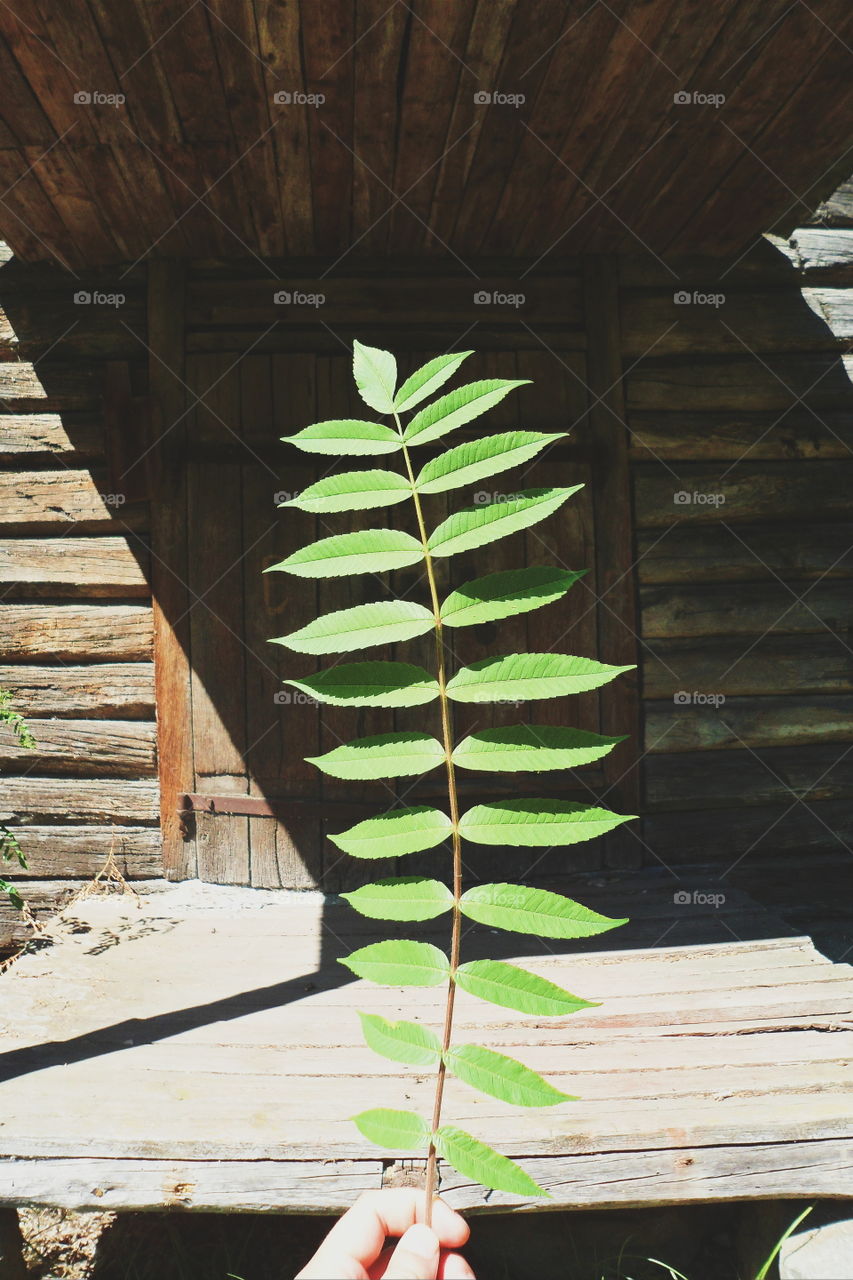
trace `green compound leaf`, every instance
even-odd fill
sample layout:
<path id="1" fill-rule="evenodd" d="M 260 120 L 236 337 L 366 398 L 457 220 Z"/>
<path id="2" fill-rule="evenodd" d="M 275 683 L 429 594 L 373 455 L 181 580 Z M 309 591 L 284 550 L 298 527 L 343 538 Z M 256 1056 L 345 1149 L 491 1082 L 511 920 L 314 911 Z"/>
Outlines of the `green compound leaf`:
<path id="1" fill-rule="evenodd" d="M 441 1056 L 441 1042 L 433 1032 L 417 1023 L 402 1021 L 390 1021 L 381 1016 L 358 1011 L 365 1040 L 369 1047 L 377 1053 L 391 1060 L 413 1065 L 428 1066 L 437 1062 Z"/>
<path id="2" fill-rule="evenodd" d="M 312 578 L 323 578 L 362 573 L 382 573 L 415 564 L 424 557 L 421 543 L 405 532 L 390 529 L 378 528 L 335 535 L 318 540 L 299 549 L 283 561 L 269 567 L 265 572 L 284 571 L 297 576 Z"/>
<path id="3" fill-rule="evenodd" d="M 422 635 L 435 626 L 434 615 L 422 605 L 404 600 L 388 600 L 323 614 L 304 627 L 270 642 L 283 645 L 297 652 L 320 655 L 400 642 Z"/>
<path id="4" fill-rule="evenodd" d="M 545 799 L 520 799 L 498 801 L 474 806 L 463 815 L 459 825 L 460 832 L 468 841 L 485 844 L 531 846 L 564 846 L 595 838 L 631 819 L 636 815 L 617 815 L 605 809 L 568 801 Z"/>
<path id="5" fill-rule="evenodd" d="M 379 1108 L 365 1111 L 351 1118 L 365 1138 L 380 1147 L 396 1150 L 414 1150 L 422 1148 L 430 1140 L 430 1129 L 426 1122 L 414 1112 Z"/>
<path id="6" fill-rule="evenodd" d="M 441 608 L 443 624 L 451 627 L 478 625 L 531 611 L 560 599 L 587 571 L 570 571 L 548 566 L 532 566 L 527 568 L 494 573 L 468 582 L 448 596 Z"/>
<path id="7" fill-rule="evenodd" d="M 499 1190 L 525 1197 L 550 1197 L 550 1193 L 540 1186 L 516 1163 L 466 1132 L 453 1126 L 443 1125 L 434 1134 L 435 1145 L 441 1156 L 459 1172 L 473 1181 L 493 1190 Z"/>
<path id="8" fill-rule="evenodd" d="M 511 431 L 466 442 L 446 451 L 425 465 L 415 483 L 419 492 L 428 494 L 442 492 L 463 486 L 497 474 L 532 458 L 548 444 L 564 437 L 567 433 L 546 433 L 526 431 Z"/>
<path id="9" fill-rule="evenodd" d="M 465 915 L 481 924 L 513 931 L 566 940 L 592 936 L 626 923 L 628 919 L 613 919 L 592 911 L 571 899 L 547 890 L 513 884 L 498 883 L 471 887 L 460 899 L 460 908 Z"/>
<path id="10" fill-rule="evenodd" d="M 420 411 L 409 423 L 403 434 L 405 444 L 426 444 L 478 417 L 496 405 L 514 388 L 525 384 L 530 380 L 484 380 L 465 385 L 447 394 Z"/>
<path id="11" fill-rule="evenodd" d="M 396 731 L 389 733 L 356 739 L 317 757 L 304 757 L 307 761 L 317 766 L 322 772 L 337 778 L 356 780 L 370 780 L 426 773 L 445 760 L 445 752 L 441 743 L 430 735 L 414 731 Z"/>
<path id="12" fill-rule="evenodd" d="M 566 1016 L 583 1008 L 598 1007 L 595 1002 L 588 1002 L 573 995 L 548 980 L 508 963 L 497 961 L 482 960 L 465 963 L 456 970 L 456 986 L 470 994 L 495 1004 L 534 1016 Z"/>
<path id="13" fill-rule="evenodd" d="M 433 556 L 448 556 L 489 544 L 503 537 L 527 528 L 551 515 L 574 493 L 584 486 L 579 485 L 566 488 L 550 488 L 521 491 L 513 498 L 461 509 L 442 522 L 429 537 L 428 544 Z"/>
<path id="14" fill-rule="evenodd" d="M 447 956 L 432 944 L 409 940 L 389 940 L 362 947 L 339 961 L 358 976 L 381 985 L 398 986 L 436 986 L 446 981 L 450 968 Z"/>
<path id="15" fill-rule="evenodd" d="M 609 737 L 571 728 L 529 725 L 524 724 L 486 729 L 473 733 L 460 742 L 453 752 L 453 762 L 464 768 L 485 771 L 537 771 L 579 767 L 597 760 L 610 752 L 625 737 Z"/>
<path id="16" fill-rule="evenodd" d="M 385 425 L 359 420 L 346 419 L 326 421 L 308 426 L 291 436 L 280 437 L 283 442 L 292 444 L 307 452 L 338 456 L 349 455 L 377 455 L 394 453 L 402 447 L 401 439 L 397 432 Z"/>
<path id="17" fill-rule="evenodd" d="M 389 352 L 363 344 L 355 340 L 353 346 L 353 372 L 355 381 L 362 399 L 371 408 L 381 413 L 391 413 L 394 409 L 394 395 L 397 377 L 396 358 Z"/>
<path id="18" fill-rule="evenodd" d="M 416 876 L 388 878 L 340 895 L 358 912 L 367 917 L 399 921 L 422 921 L 434 918 L 448 911 L 453 904 L 453 896 L 447 886 L 438 881 Z"/>
<path id="19" fill-rule="evenodd" d="M 458 1078 L 472 1087 L 510 1104 L 528 1107 L 551 1106 L 578 1099 L 553 1087 L 539 1074 L 513 1058 L 473 1044 L 466 1044 L 449 1050 L 446 1059 L 447 1066 Z"/>
<path id="20" fill-rule="evenodd" d="M 412 410 L 447 381 L 466 358 L 472 355 L 472 350 L 445 355 L 432 359 L 415 371 L 402 385 L 395 397 L 395 408 L 398 413 Z"/>
<path id="21" fill-rule="evenodd" d="M 371 859 L 400 856 L 432 848 L 443 842 L 452 833 L 453 825 L 445 813 L 426 805 L 397 809 L 363 821 L 343 832 L 327 837 L 339 848 L 350 855 L 358 858 Z"/>
<path id="22" fill-rule="evenodd" d="M 439 696 L 438 682 L 422 667 L 400 662 L 365 662 L 340 665 L 300 679 L 290 679 L 283 682 L 301 690 L 317 701 L 337 706 L 408 707 L 427 703 Z"/>
<path id="23" fill-rule="evenodd" d="M 403 501 L 412 495 L 411 486 L 406 478 L 399 474 L 380 469 L 345 472 L 325 477 L 304 489 L 293 499 L 278 505 L 282 508 L 292 507 L 311 513 L 333 513 L 376 508 L 393 505 Z"/>
<path id="24" fill-rule="evenodd" d="M 546 699 L 588 691 L 608 682 L 620 674 L 634 668 L 630 666 L 611 666 L 581 657 L 547 653 L 522 653 L 487 658 L 460 669 L 447 685 L 448 697 L 459 702 L 520 701 Z"/>

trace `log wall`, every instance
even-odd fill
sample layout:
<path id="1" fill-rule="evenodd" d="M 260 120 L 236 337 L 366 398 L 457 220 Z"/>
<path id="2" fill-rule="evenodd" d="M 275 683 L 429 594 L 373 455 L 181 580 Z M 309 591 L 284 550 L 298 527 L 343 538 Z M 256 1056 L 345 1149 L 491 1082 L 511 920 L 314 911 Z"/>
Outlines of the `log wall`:
<path id="1" fill-rule="evenodd" d="M 115 274 L 78 278 L 50 266 L 22 266 L 6 255 L 0 271 L 0 688 L 9 689 L 36 737 L 36 749 L 22 751 L 10 734 L 0 731 L 0 819 L 15 829 L 30 866 L 21 876 L 21 892 L 37 916 L 99 871 L 112 850 L 120 870 L 128 879 L 160 876 L 162 865 L 158 816 L 147 494 L 129 463 L 146 447 L 138 432 L 147 374 L 144 268 L 131 271 L 121 283 L 123 302 L 96 301 L 117 291 Z M 25 934 L 20 922 L 4 903 L 0 917 L 0 949 Z M 124 440 L 121 453 L 108 438 Z"/>
<path id="2" fill-rule="evenodd" d="M 853 396 L 851 346 L 853 303 L 853 231 L 811 227 L 796 232 L 789 242 L 764 243 L 737 263 L 680 262 L 676 276 L 654 260 L 622 263 L 621 317 L 624 383 L 632 469 L 644 728 L 643 836 L 649 863 L 714 862 L 720 870 L 791 854 L 844 854 L 853 835 L 853 772 L 847 752 L 853 753 Z"/>

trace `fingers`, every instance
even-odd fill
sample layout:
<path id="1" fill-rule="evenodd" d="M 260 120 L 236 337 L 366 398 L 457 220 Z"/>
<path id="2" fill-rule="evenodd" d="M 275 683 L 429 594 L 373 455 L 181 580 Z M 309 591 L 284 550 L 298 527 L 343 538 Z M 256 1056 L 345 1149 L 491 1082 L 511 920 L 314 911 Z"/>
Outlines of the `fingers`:
<path id="1" fill-rule="evenodd" d="M 331 1230 L 321 1251 L 356 1258 L 367 1267 L 379 1256 L 387 1237 L 400 1237 L 424 1215 L 424 1192 L 416 1188 L 402 1187 L 364 1193 Z M 442 1247 L 449 1249 L 458 1248 L 466 1243 L 470 1233 L 467 1223 L 438 1197 L 433 1203 L 432 1227 Z"/>
<path id="2" fill-rule="evenodd" d="M 475 1273 L 463 1256 L 457 1253 L 448 1252 L 443 1254 L 439 1265 L 438 1280 L 476 1280 Z"/>
<path id="3" fill-rule="evenodd" d="M 432 1229 L 422 1224 L 415 1224 L 405 1232 L 393 1252 L 384 1274 L 384 1280 L 437 1280 L 440 1251 L 439 1238 Z"/>

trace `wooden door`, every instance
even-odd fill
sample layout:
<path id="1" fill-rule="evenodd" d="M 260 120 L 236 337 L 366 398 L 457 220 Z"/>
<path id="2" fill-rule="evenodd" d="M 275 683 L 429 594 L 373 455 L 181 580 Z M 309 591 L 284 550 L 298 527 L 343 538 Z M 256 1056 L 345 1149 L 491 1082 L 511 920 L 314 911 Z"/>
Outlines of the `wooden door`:
<path id="1" fill-rule="evenodd" d="M 203 880 L 271 887 L 321 887 L 334 892 L 352 881 L 352 864 L 324 836 L 396 803 L 443 799 L 439 773 L 415 781 L 351 783 L 328 778 L 303 760 L 356 736 L 414 726 L 429 727 L 435 707 L 391 711 L 320 708 L 281 682 L 284 676 L 316 671 L 319 662 L 269 642 L 324 612 L 382 598 L 390 591 L 423 600 L 425 587 L 417 568 L 378 580 L 370 575 L 315 582 L 263 571 L 299 546 L 324 534 L 383 521 L 411 522 L 406 507 L 334 517 L 277 510 L 277 504 L 330 470 L 329 459 L 309 457 L 278 438 L 314 420 L 363 414 L 353 390 L 350 355 L 303 352 L 250 354 L 235 352 L 187 355 L 185 374 L 193 406 L 186 419 L 186 545 L 192 776 L 187 779 L 183 842 L 194 845 L 194 856 L 182 858 Z M 493 653 L 551 649 L 621 662 L 625 652 L 602 651 L 595 528 L 607 513 L 596 508 L 595 466 L 607 465 L 596 445 L 584 354 L 576 350 L 536 350 L 528 343 L 524 348 L 487 351 L 468 360 L 465 377 L 530 377 L 533 385 L 511 394 L 487 419 L 492 431 L 517 425 L 572 434 L 526 470 L 479 484 L 474 493 L 491 496 L 523 487 L 581 483 L 585 486 L 554 518 L 520 535 L 437 564 L 442 592 L 482 574 L 527 563 L 587 569 L 586 577 L 557 605 L 506 622 L 456 631 L 451 638 L 453 668 Z M 607 688 L 555 703 L 456 708 L 456 735 L 490 724 L 565 723 L 605 732 Z M 588 801 L 606 792 L 608 775 L 600 765 L 532 781 L 535 789 Z M 530 857 L 530 872 L 554 873 L 600 865 L 598 843 Z M 500 776 L 459 773 L 465 805 L 518 790 Z M 518 870 L 518 857 L 491 850 L 465 855 L 475 873 L 480 864 Z M 433 666 L 430 636 L 399 648 L 399 657 Z M 459 493 L 430 498 L 427 515 L 435 523 L 463 499 Z M 411 369 L 434 352 L 410 349 L 400 361 Z"/>

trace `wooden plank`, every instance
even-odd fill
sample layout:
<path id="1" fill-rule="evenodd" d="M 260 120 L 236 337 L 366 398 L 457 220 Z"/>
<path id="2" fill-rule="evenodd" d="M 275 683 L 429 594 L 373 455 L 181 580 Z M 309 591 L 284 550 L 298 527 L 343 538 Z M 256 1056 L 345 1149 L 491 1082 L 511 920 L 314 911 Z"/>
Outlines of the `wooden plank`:
<path id="1" fill-rule="evenodd" d="M 125 493 L 110 491 L 108 478 L 100 471 L 65 469 L 57 471 L 0 471 L 0 526 L 8 530 L 14 528 L 52 529 L 72 523 L 79 532 L 113 529 L 145 530 L 148 524 L 148 514 L 144 505 L 128 503 Z"/>
<path id="2" fill-rule="evenodd" d="M 853 792 L 853 776 L 843 750 L 834 744 L 824 745 L 807 744 L 795 747 L 772 747 L 760 750 L 757 755 L 742 750 L 720 751 L 711 756 L 704 750 L 667 755 L 659 754 L 648 756 L 644 763 L 644 790 L 646 805 L 651 809 L 686 809 L 758 804 L 771 805 L 793 802 L 795 794 L 808 803 L 849 798 Z"/>
<path id="3" fill-rule="evenodd" d="M 144 546 L 119 537 L 76 538 L 0 540 L 0 585 L 7 595 L 28 596 L 145 597 L 150 594 L 148 552 Z"/>
<path id="4" fill-rule="evenodd" d="M 152 827 L 117 825 L 105 821 L 93 826 L 79 826 L 68 825 L 46 826 L 27 825 L 20 827 L 16 833 L 27 860 L 26 878 L 63 879 L 89 879 L 98 873 L 112 854 L 119 872 L 128 879 L 151 879 L 162 873 L 162 861 L 159 831 Z"/>
<path id="5" fill-rule="evenodd" d="M 662 537 L 658 529 L 637 533 L 638 569 L 639 581 L 645 584 L 690 583 L 699 580 L 708 583 L 751 580 L 766 570 L 785 579 L 806 581 L 818 578 L 829 580 L 850 576 L 853 570 L 853 524 L 844 522 L 814 523 L 798 520 L 793 524 L 752 525 L 735 530 L 721 526 L 674 523 Z"/>
<path id="6" fill-rule="evenodd" d="M 148 662 L 98 662 L 81 665 L 34 666 L 23 662 L 0 666 L 0 687 L 13 693 L 15 705 L 24 715 L 86 717 L 112 719 L 135 719 L 150 720 L 154 718 L 154 666 Z"/>
<path id="7" fill-rule="evenodd" d="M 853 283 L 853 230 L 821 226 L 799 227 L 790 236 L 790 252 L 799 272 L 810 282 L 843 286 Z"/>
<path id="8" fill-rule="evenodd" d="M 76 454 L 88 458 L 100 457 L 103 452 L 103 429 L 97 422 L 71 414 L 35 414 L 0 414 L 0 458 L 15 457 L 21 454 L 36 454 L 43 453 L 53 455 Z"/>
<path id="9" fill-rule="evenodd" d="M 796 407 L 801 397 L 809 407 L 819 413 L 826 409 L 848 409 L 853 401 L 853 390 L 848 369 L 850 357 L 816 354 L 784 357 L 772 356 L 759 361 L 752 357 L 740 359 L 728 358 L 680 363 L 649 359 L 635 366 L 626 378 L 626 397 L 629 411 L 686 410 L 720 412 L 785 411 Z"/>
<path id="10" fill-rule="evenodd" d="M 151 657 L 152 624 L 150 607 L 135 605 L 90 605 L 68 604 L 50 605 L 35 603 L 0 605 L 0 660 L 31 662 L 43 657 L 52 661 L 117 660 L 145 660 Z"/>
<path id="11" fill-rule="evenodd" d="M 636 663 L 638 651 L 637 603 L 631 566 L 633 559 L 629 464 L 622 382 L 618 271 L 611 259 L 590 257 L 584 267 L 585 312 L 589 341 L 587 381 L 591 397 L 589 420 L 597 463 L 592 470 L 593 501 L 596 514 L 596 576 L 598 652 L 603 661 L 620 665 Z M 601 733 L 629 736 L 604 759 L 605 793 L 617 812 L 639 813 L 640 776 L 636 758 L 642 734 L 636 672 L 630 672 L 599 690 Z M 640 847 L 631 834 L 619 829 L 606 838 L 608 861 L 614 865 L 637 865 Z"/>
<path id="12" fill-rule="evenodd" d="M 321 278 L 316 271 L 311 275 L 288 273 L 281 278 L 247 276 L 225 280 L 194 277 L 188 288 L 188 327 L 192 332 L 207 326 L 230 328 L 250 326 L 259 331 L 274 323 L 288 330 L 322 322 L 334 326 L 390 324 L 412 324 L 418 327 L 408 340 L 426 346 L 422 331 L 436 326 L 480 322 L 517 326 L 517 307 L 498 303 L 493 306 L 474 301 L 479 290 L 517 295 L 520 289 L 517 270 L 482 268 L 482 277 L 474 281 L 470 275 L 446 270 L 431 274 L 427 279 L 415 272 L 402 272 L 393 279 L 363 271 L 356 275 Z M 582 302 L 578 272 L 564 267 L 544 276 L 542 272 L 525 276 L 523 314 L 530 324 L 581 328 Z M 308 298 L 322 293 L 326 301 L 316 304 L 305 302 L 277 303 L 274 298 L 282 292 Z"/>
<path id="13" fill-rule="evenodd" d="M 841 638 L 827 634 L 791 636 L 772 632 L 756 642 L 734 641 L 717 636 L 705 641 L 689 640 L 657 641 L 652 649 L 644 649 L 642 657 L 642 684 L 644 698 L 672 698 L 681 691 L 706 694 L 722 692 L 726 698 L 741 695 L 830 693 L 853 692 L 853 675 L 849 650 Z"/>
<path id="14" fill-rule="evenodd" d="M 779 461 L 818 458 L 848 458 L 853 440 L 849 413 L 824 410 L 818 415 L 800 407 L 783 413 L 722 414 L 702 413 L 632 413 L 629 420 L 631 458 L 641 462 L 682 460 L 697 461 L 755 462 L 764 458 Z"/>
<path id="15" fill-rule="evenodd" d="M 192 724 L 192 743 L 195 791 L 248 793 L 246 703 L 246 652 L 244 639 L 243 532 L 240 521 L 221 518 L 241 489 L 241 469 L 238 463 L 200 461 L 189 465 L 187 478 L 188 580 L 191 598 L 190 625 Z M 199 398 L 187 426 L 192 439 L 216 440 L 240 434 L 239 359 L 234 353 L 220 357 L 194 357 L 187 362 L 187 383 Z M 221 883 L 249 883 L 248 818 L 235 816 L 222 817 L 200 814 L 196 818 L 198 871 L 200 879 Z"/>
<path id="16" fill-rule="evenodd" d="M 660 527 L 676 520 L 693 523 L 783 521 L 809 521 L 849 518 L 849 495 L 853 474 L 853 461 L 808 460 L 795 468 L 785 463 L 743 463 L 734 468 L 698 463 L 681 464 L 676 475 L 669 467 L 640 464 L 634 468 L 634 490 L 637 525 L 642 528 Z"/>
<path id="17" fill-rule="evenodd" d="M 18 824 L 21 820 L 60 819 L 66 822 L 111 823 L 119 814 L 123 823 L 157 824 L 159 799 L 156 781 L 107 780 L 91 778 L 41 778 L 28 775 L 22 778 L 8 777 L 4 780 L 1 808 L 3 822 Z M 23 834 L 29 840 L 29 829 Z"/>
<path id="18" fill-rule="evenodd" d="M 695 289 L 705 293 L 723 290 L 728 295 L 737 292 L 794 285 L 800 278 L 794 252 L 786 240 L 761 236 L 735 262 L 710 253 L 668 256 L 666 262 L 648 253 L 643 253 L 638 245 L 619 255 L 621 281 L 624 289 Z"/>
<path id="19" fill-rule="evenodd" d="M 853 615 L 853 603 L 847 582 L 791 583 L 759 581 L 751 583 L 712 584 L 705 587 L 672 586 L 646 587 L 641 590 L 642 634 L 645 640 L 658 638 L 724 636 L 762 636 L 768 629 L 787 634 L 840 634 L 843 640 Z"/>
<path id="20" fill-rule="evenodd" d="M 653 347 L 655 358 L 680 355 L 742 355 L 748 350 L 761 354 L 776 353 L 832 352 L 850 349 L 851 312 L 843 290 L 809 291 L 809 297 L 797 289 L 727 294 L 725 281 L 708 291 L 683 289 L 678 280 L 665 292 L 623 290 L 620 298 L 624 355 L 641 358 Z"/>
<path id="21" fill-rule="evenodd" d="M 0 397 L 8 411 L 12 409 L 42 413 L 56 411 L 90 409 L 98 404 L 98 369 L 78 362 L 51 360 L 41 360 L 37 371 L 31 363 L 21 362 L 0 365 Z"/>
<path id="22" fill-rule="evenodd" d="M 182 458 L 186 442 L 186 407 L 184 329 L 185 274 L 179 263 L 163 259 L 150 263 L 148 291 L 148 320 L 151 357 L 148 372 L 152 441 L 156 441 L 155 454 L 158 479 L 151 510 L 153 636 L 158 716 L 158 764 L 165 877 L 177 879 L 195 874 L 197 865 L 194 841 L 183 838 L 177 813 L 177 796 L 193 782 L 190 664 L 186 465 Z"/>
<path id="23" fill-rule="evenodd" d="M 698 700 L 715 694 L 681 692 L 688 701 L 679 701 L 679 692 L 672 701 L 655 701 L 645 703 L 645 745 L 647 751 L 674 752 L 697 749 L 710 750 L 833 742 L 842 743 L 850 740 L 853 711 L 853 697 L 834 693 L 808 696 L 769 696 L 757 698 L 726 697 L 724 703 L 717 707 Z"/>
<path id="24" fill-rule="evenodd" d="M 274 93 L 291 93 L 303 89 L 302 17 L 296 5 L 276 6 L 255 2 L 254 9 L 260 58 L 267 71 L 266 92 L 271 95 L 270 116 L 275 123 L 273 134 L 280 188 L 287 188 L 281 199 L 281 213 L 286 249 L 289 255 L 311 253 L 314 247 L 311 158 L 309 148 L 308 108 L 275 102 Z"/>
<path id="25" fill-rule="evenodd" d="M 849 800 L 810 803 L 808 808 L 791 800 L 774 806 L 738 806 L 730 809 L 711 808 L 682 813 L 657 813 L 646 815 L 643 838 L 656 855 L 668 864 L 711 863 L 725 870 L 746 856 L 772 860 L 789 851 L 803 859 L 813 857 L 822 852 L 835 854 L 847 847 L 853 837 Z"/>
<path id="26" fill-rule="evenodd" d="M 153 776 L 156 770 L 156 726 L 150 722 L 85 720 L 41 720 L 34 717 L 29 723 L 37 744 L 35 749 L 23 750 L 7 728 L 0 729 L 0 764 L 11 773 L 24 773 L 36 771 L 53 774 L 137 777 Z"/>

